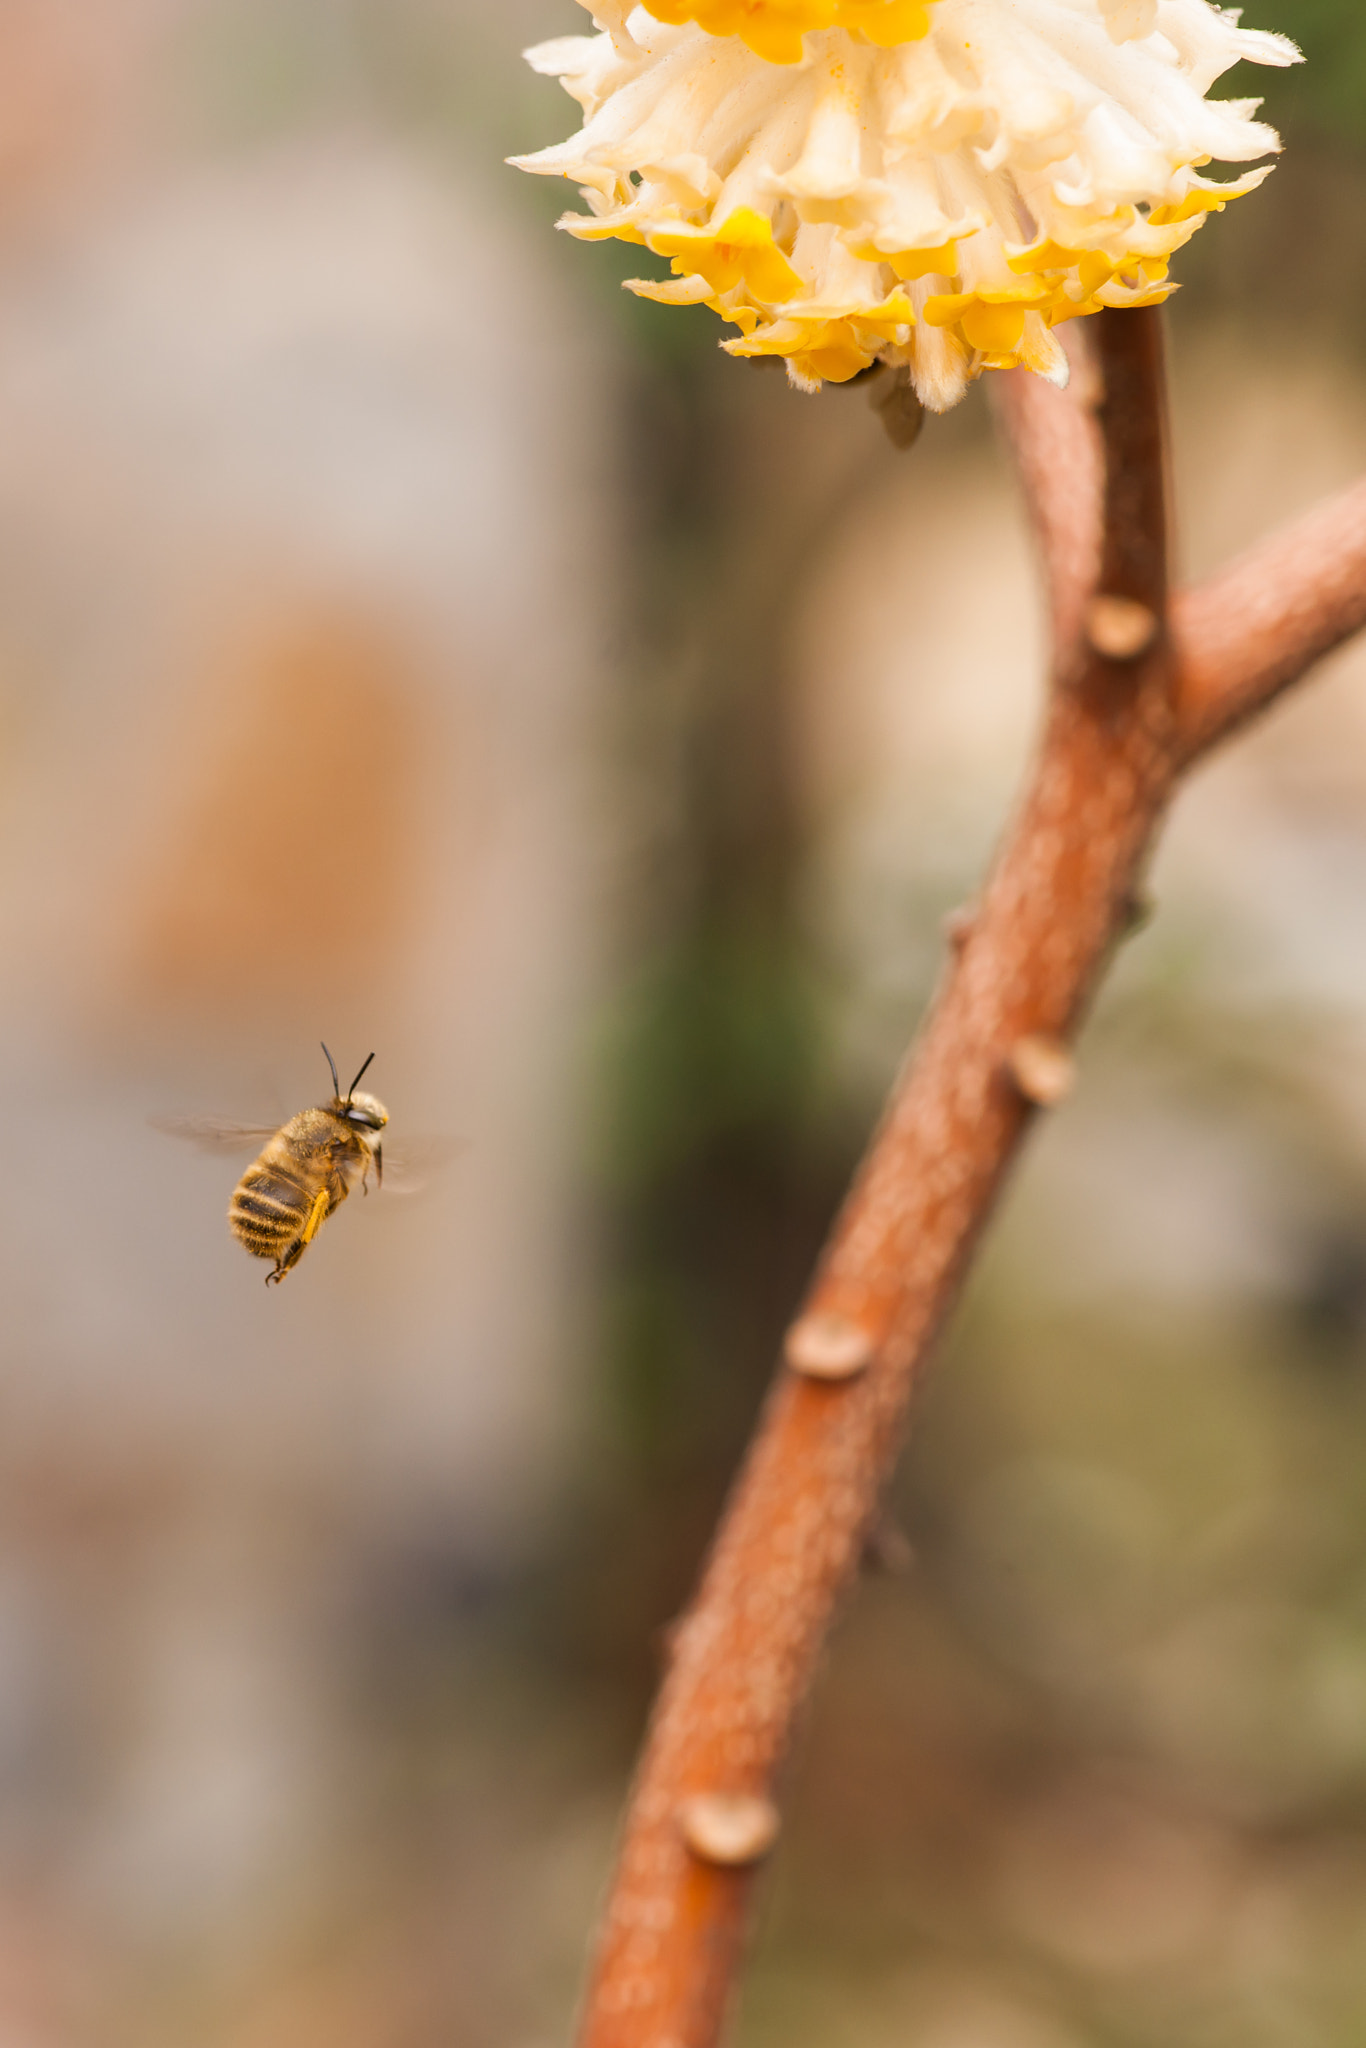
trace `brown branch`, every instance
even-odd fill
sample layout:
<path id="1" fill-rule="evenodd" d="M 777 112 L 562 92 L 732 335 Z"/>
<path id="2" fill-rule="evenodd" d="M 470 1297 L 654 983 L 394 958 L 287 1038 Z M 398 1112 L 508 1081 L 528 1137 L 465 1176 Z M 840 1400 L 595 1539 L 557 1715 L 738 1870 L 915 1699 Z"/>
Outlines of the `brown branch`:
<path id="1" fill-rule="evenodd" d="M 1074 374 L 1069 389 L 1061 393 L 1027 370 L 1001 372 L 993 381 L 991 394 L 1008 434 L 1036 537 L 1047 591 L 1053 647 L 1057 652 L 1074 650 L 1081 640 L 1086 602 L 1099 583 L 1105 462 L 1096 409 L 1100 379 L 1088 338 L 1078 325 L 1067 333 Z"/>
<path id="2" fill-rule="evenodd" d="M 1165 624 L 1165 464 L 1158 316 L 1134 311 L 1098 317 L 1103 396 L 1094 427 L 1073 401 L 1014 382 L 1006 409 L 1049 565 L 1058 677 L 1037 768 L 981 903 L 834 1230 L 729 1505 L 693 1606 L 672 1637 L 672 1658 L 633 1793 L 583 2020 L 580 2048 L 715 2048 L 740 1963 L 752 1877 L 773 1833 L 776 1783 L 838 1599 L 854 1574 L 903 1434 L 910 1395 L 1037 1105 L 1056 1099 L 1069 1071 L 1063 1043 L 1075 1030 L 1112 944 L 1126 926 L 1138 872 L 1171 790 L 1197 745 L 1241 715 L 1265 675 L 1286 679 L 1298 631 L 1307 661 L 1327 644 L 1313 593 L 1332 620 L 1354 620 L 1351 570 L 1335 578 L 1301 560 L 1315 539 L 1283 542 L 1278 560 L 1302 595 L 1282 602 L 1275 652 L 1258 652 L 1267 624 L 1235 633 L 1232 595 L 1196 593 L 1179 614 L 1192 680 L 1180 685 Z M 1124 660 L 1101 653 L 1114 622 L 1095 609 L 1104 600 L 1151 618 Z M 1104 545 L 1098 541 L 1096 445 L 1104 446 Z"/>
<path id="3" fill-rule="evenodd" d="M 1198 756 L 1254 716 L 1318 660 L 1366 625 L 1366 487 L 1366 480 L 1317 505 L 1287 527 L 1263 539 L 1200 586 L 1175 596 L 1171 619 L 1180 676 L 1179 710 L 1189 756 Z M 1088 597 L 1094 588 L 1117 589 L 1110 575 L 1101 576 L 1103 462 L 1101 436 L 1094 416 L 1099 384 L 1084 328 L 1065 331 L 1074 368 L 1072 387 L 1062 393 L 1026 371 L 1005 372 L 994 379 L 992 395 L 1011 442 L 1048 586 L 1056 666 L 1065 667 L 1082 636 Z"/>
<path id="4" fill-rule="evenodd" d="M 1366 624 L 1366 485 L 1366 480 L 1317 506 L 1287 528 L 1261 542 L 1175 604 L 1172 621 L 1181 671 L 1180 712 L 1188 754 L 1197 756 L 1246 721 L 1303 674 L 1310 665 Z"/>

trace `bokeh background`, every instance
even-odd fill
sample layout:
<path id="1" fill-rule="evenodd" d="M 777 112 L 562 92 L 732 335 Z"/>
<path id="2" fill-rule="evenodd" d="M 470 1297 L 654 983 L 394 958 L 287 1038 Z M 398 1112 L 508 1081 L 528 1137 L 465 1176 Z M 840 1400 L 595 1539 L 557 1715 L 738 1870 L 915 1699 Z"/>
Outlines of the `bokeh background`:
<path id="1" fill-rule="evenodd" d="M 718 353 L 712 316 L 651 308 L 616 289 L 640 253 L 571 246 L 550 227 L 566 197 L 500 161 L 570 130 L 574 107 L 518 62 L 524 43 L 584 25 L 570 0 L 2 0 L 0 30 L 0 1065 L 5 1076 L 4 1363 L 0 1378 L 0 2045 L 21 2048 L 541 2048 L 564 2041 L 663 1628 L 685 1598 L 801 1282 L 939 965 L 942 915 L 973 891 L 1018 781 L 1039 710 L 1041 627 L 1021 515 L 980 392 L 900 456 L 856 388 L 810 398 Z M 759 2048 L 1360 2048 L 1366 2006 L 1366 649 L 1356 648 L 1229 751 L 1183 796 L 1151 879 L 1156 916 L 1128 948 L 1082 1045 L 1084 1087 L 1035 1144 L 925 1396 L 896 1493 L 910 1569 L 863 1583 L 841 1628 L 806 1730 L 736 2041 Z M 1292 147 L 1271 183 L 1197 238 L 1171 316 L 1181 555 L 1198 572 L 1366 465 L 1366 31 L 1356 0 L 1288 0 L 1251 18 L 1300 37 L 1312 64 L 1223 87 L 1265 94 Z M 277 1119 L 324 1094 L 323 1035 L 349 1073 L 370 1049 L 395 1134 L 463 1142 L 422 1199 L 353 1201 L 277 1294 L 225 1235 L 234 1164 L 172 1145 L 150 1114 Z"/>

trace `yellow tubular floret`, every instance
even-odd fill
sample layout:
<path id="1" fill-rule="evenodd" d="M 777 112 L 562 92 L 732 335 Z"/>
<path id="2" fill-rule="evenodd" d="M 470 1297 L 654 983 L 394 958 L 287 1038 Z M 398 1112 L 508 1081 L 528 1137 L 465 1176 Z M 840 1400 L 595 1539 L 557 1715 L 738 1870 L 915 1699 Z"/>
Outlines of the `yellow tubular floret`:
<path id="1" fill-rule="evenodd" d="M 678 277 L 701 276 L 718 296 L 742 284 L 753 299 L 764 304 L 781 304 L 801 290 L 801 280 L 776 245 L 770 220 L 746 206 L 732 211 L 719 226 L 691 226 L 681 223 L 651 232 L 646 239 L 654 254 L 671 259 L 671 266 Z"/>
<path id="2" fill-rule="evenodd" d="M 786 360 L 800 381 L 814 384 L 824 381 L 844 383 L 871 365 L 887 346 L 904 341 L 915 322 L 915 312 L 904 292 L 896 289 L 881 303 L 848 309 L 812 306 L 786 313 L 765 325 L 755 324 L 753 333 L 723 344 L 731 354 L 750 357 L 779 356 Z M 739 324 L 735 311 L 727 314 Z"/>
<path id="3" fill-rule="evenodd" d="M 778 64 L 795 64 L 803 61 L 805 33 L 835 27 L 853 32 L 884 48 L 922 39 L 929 31 L 931 0 L 653 0 L 647 11 L 664 24 L 679 26 L 692 22 L 715 36 L 737 36 L 760 57 Z"/>
<path id="4" fill-rule="evenodd" d="M 739 356 L 781 355 L 801 382 L 845 382 L 879 357 L 896 356 L 916 322 L 951 333 L 965 357 L 990 368 L 1027 367 L 1043 370 L 1051 358 L 1045 330 L 1108 305 L 1136 306 L 1158 302 L 1170 294 L 1166 256 L 1131 250 L 1116 254 L 1067 246 L 1047 238 L 1005 256 L 1012 280 L 969 288 L 960 273 L 959 245 L 971 252 L 974 235 L 923 249 L 885 253 L 861 246 L 858 259 L 884 266 L 890 288 L 884 301 L 856 306 L 793 304 L 805 290 L 804 281 L 775 241 L 771 222 L 753 208 L 738 207 L 718 224 L 667 223 L 642 234 L 632 225 L 566 220 L 574 232 L 591 236 L 617 234 L 671 260 L 673 279 L 627 281 L 627 288 L 642 297 L 671 306 L 704 305 L 742 331 L 726 348 Z M 1154 211 L 1147 223 L 1175 248 L 1228 196 L 1240 196 L 1243 184 L 1193 192 L 1178 205 Z M 938 278 L 957 288 L 925 297 L 918 317 L 903 287 L 923 278 Z"/>

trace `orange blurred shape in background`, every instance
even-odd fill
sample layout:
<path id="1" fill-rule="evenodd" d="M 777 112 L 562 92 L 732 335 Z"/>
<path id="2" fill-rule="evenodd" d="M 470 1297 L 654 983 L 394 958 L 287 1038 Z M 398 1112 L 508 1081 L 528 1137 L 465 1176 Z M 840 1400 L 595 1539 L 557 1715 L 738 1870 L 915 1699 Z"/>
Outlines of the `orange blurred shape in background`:
<path id="1" fill-rule="evenodd" d="M 207 750 L 183 763 L 181 805 L 143 899 L 129 904 L 129 963 L 140 993 L 158 1003 L 213 1008 L 255 996 L 276 997 L 285 1008 L 313 1008 L 395 968 L 418 892 L 412 819 L 419 746 L 410 663 L 398 635 L 342 607 L 302 604 L 227 656 L 211 692 L 219 731 Z"/>

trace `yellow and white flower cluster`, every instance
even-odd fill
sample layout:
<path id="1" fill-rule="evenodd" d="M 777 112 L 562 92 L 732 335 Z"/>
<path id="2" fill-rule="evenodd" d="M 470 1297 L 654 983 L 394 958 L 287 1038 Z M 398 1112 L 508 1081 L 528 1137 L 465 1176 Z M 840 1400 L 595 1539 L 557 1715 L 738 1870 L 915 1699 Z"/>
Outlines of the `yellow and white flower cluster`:
<path id="1" fill-rule="evenodd" d="M 737 355 L 783 357 L 798 385 L 845 381 L 876 360 L 907 364 L 921 401 L 939 411 L 955 403 L 981 369 L 1022 365 L 1062 383 L 1067 364 L 1053 328 L 1104 306 L 1148 305 L 1168 295 L 1167 262 L 1211 212 L 1260 183 L 1269 166 L 1222 184 L 1201 174 L 1212 159 L 1244 165 L 1279 149 L 1276 132 L 1255 120 L 1258 100 L 1209 101 L 1211 84 L 1239 59 L 1283 67 L 1300 55 L 1285 37 L 1239 28 L 1239 16 L 1198 0 L 651 0 L 582 0 L 601 32 L 546 42 L 527 54 L 536 70 L 558 77 L 584 108 L 584 127 L 569 142 L 512 161 L 578 182 L 592 212 L 561 222 L 575 236 L 635 241 L 671 263 L 672 279 L 631 281 L 630 290 L 671 305 L 706 304 L 741 331 L 724 346 Z"/>

